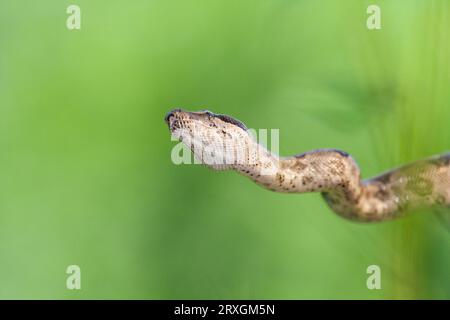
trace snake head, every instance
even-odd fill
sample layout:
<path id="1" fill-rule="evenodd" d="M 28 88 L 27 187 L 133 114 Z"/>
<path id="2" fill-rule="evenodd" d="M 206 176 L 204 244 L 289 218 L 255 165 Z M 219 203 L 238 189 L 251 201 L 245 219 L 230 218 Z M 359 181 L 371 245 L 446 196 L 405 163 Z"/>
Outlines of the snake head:
<path id="1" fill-rule="evenodd" d="M 249 137 L 246 126 L 241 122 L 227 115 L 215 114 L 207 110 L 192 112 L 186 111 L 179 109 L 174 109 L 165 116 L 165 120 L 173 137 L 183 142 L 193 152 L 195 157 L 203 164 L 216 170 L 230 169 L 234 165 L 242 161 L 244 156 L 243 151 L 247 149 L 242 145 Z"/>
<path id="2" fill-rule="evenodd" d="M 205 110 L 194 112 L 185 111 L 181 109 L 173 109 L 167 113 L 164 120 L 168 125 L 171 132 L 179 127 L 185 127 L 193 124 L 216 128 L 227 129 L 236 129 L 236 127 L 242 130 L 247 131 L 247 127 L 240 121 L 229 116 L 220 114 L 216 114 L 209 111 Z M 176 128 L 171 128 L 173 124 Z"/>

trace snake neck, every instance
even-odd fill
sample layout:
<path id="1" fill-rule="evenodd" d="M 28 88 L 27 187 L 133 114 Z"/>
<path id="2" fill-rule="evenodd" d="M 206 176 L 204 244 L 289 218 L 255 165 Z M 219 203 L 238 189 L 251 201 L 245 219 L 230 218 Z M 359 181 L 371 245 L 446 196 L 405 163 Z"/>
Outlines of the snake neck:
<path id="1" fill-rule="evenodd" d="M 321 192 L 332 209 L 347 218 L 357 219 L 361 215 L 360 200 L 365 190 L 360 180 L 360 172 L 354 160 L 347 154 L 341 151 L 332 149 L 318 150 L 291 157 L 277 157 L 262 147 L 253 145 L 246 150 L 250 150 L 248 159 L 257 159 L 253 163 L 236 165 L 232 168 L 239 173 L 249 178 L 259 185 L 271 191 L 287 193 Z"/>

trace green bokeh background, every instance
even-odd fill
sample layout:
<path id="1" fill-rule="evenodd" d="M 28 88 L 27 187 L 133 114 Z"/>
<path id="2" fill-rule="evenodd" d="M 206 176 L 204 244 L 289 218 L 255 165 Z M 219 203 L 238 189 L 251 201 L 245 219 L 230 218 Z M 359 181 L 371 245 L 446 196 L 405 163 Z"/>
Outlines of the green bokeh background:
<path id="1" fill-rule="evenodd" d="M 0 298 L 51 299 L 135 298 L 140 299 L 311 299 L 450 298 L 450 235 L 432 212 L 423 212 L 398 221 L 371 225 L 351 223 L 333 214 L 317 194 L 290 195 L 267 192 L 233 172 L 216 173 L 197 165 L 173 165 L 170 156 L 174 143 L 162 118 L 170 108 L 207 109 L 239 118 L 252 128 L 280 128 L 280 154 L 289 155 L 317 148 L 339 148 L 354 155 L 367 178 L 392 167 L 450 149 L 450 4 L 447 0 L 360 1 L 315 1 L 287 0 L 31 1 L 1 0 L 0 5 Z M 81 266 L 82 290 L 66 290 L 66 267 L 72 264 Z M 373 264 L 382 267 L 382 290 L 366 289 L 366 267 Z M 368 4 L 381 5 L 382 30 L 369 31 L 366 26 Z M 81 6 L 81 30 L 66 29 L 66 8 L 70 3 Z"/>

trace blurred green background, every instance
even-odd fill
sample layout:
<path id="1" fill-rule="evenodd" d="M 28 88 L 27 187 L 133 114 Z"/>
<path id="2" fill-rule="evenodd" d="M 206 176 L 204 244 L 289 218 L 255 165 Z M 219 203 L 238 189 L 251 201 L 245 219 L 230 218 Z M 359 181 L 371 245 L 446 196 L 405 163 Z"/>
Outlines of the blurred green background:
<path id="1" fill-rule="evenodd" d="M 0 2 L 0 298 L 51 299 L 133 298 L 140 299 L 311 299 L 450 298 L 450 235 L 432 212 L 423 212 L 395 222 L 367 225 L 345 221 L 331 212 L 318 194 L 290 195 L 267 192 L 233 172 L 215 173 L 198 165 L 174 165 L 170 159 L 173 143 L 162 117 L 174 106 L 192 110 L 205 109 L 234 116 L 253 128 L 280 128 L 281 155 L 289 155 L 317 148 L 339 148 L 352 154 L 367 178 L 402 163 L 450 150 L 450 3 L 445 0 L 362 1 L 358 0 L 333 1 L 293 0 L 28 1 L 4 0 Z M 66 267 L 72 264 L 81 266 L 82 290 L 66 290 Z M 366 267 L 373 264 L 381 266 L 382 290 L 366 289 Z M 368 4 L 378 4 L 381 8 L 382 30 L 369 31 L 366 26 Z M 66 7 L 74 3 L 81 7 L 81 30 L 66 29 Z"/>

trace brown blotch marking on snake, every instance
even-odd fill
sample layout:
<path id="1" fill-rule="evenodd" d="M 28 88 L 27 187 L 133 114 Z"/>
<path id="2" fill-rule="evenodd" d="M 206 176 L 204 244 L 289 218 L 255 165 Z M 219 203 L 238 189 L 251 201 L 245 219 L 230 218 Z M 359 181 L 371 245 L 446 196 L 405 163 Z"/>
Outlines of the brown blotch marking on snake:
<path id="1" fill-rule="evenodd" d="M 344 173 L 345 169 L 345 165 L 342 160 L 336 159 L 334 159 L 329 161 L 330 166 L 329 167 L 330 172 L 334 175 L 341 175 Z"/>
<path id="2" fill-rule="evenodd" d="M 345 188 L 344 191 L 344 196 L 346 200 L 350 202 L 353 201 L 353 193 L 347 188 Z"/>
<path id="3" fill-rule="evenodd" d="M 343 174 L 345 169 L 345 165 L 344 165 L 343 161 L 337 161 L 339 162 L 335 163 L 337 170 L 338 168 L 339 174 Z"/>
<path id="4" fill-rule="evenodd" d="M 313 181 L 313 177 L 309 176 L 306 176 L 302 177 L 302 184 L 305 185 L 311 183 Z"/>
<path id="5" fill-rule="evenodd" d="M 374 196 L 379 199 L 383 201 L 385 201 L 389 199 L 392 196 L 390 192 L 387 191 L 382 185 L 378 186 L 378 190 L 375 192 Z"/>
<path id="6" fill-rule="evenodd" d="M 339 174 L 337 170 L 333 167 L 331 167 L 330 170 L 331 174 L 336 175 L 338 175 Z"/>
<path id="7" fill-rule="evenodd" d="M 290 184 L 293 190 L 294 186 L 295 188 L 295 182 L 294 182 L 296 178 L 296 176 L 295 176 L 290 180 Z"/>
<path id="8" fill-rule="evenodd" d="M 441 195 L 438 195 L 436 198 L 436 203 L 439 205 L 444 205 L 446 204 L 446 200 L 445 196 Z"/>
<path id="9" fill-rule="evenodd" d="M 276 180 L 280 185 L 281 186 L 285 180 L 285 176 L 283 174 L 277 173 L 276 176 Z"/>
<path id="10" fill-rule="evenodd" d="M 292 169 L 296 171 L 302 171 L 307 168 L 307 165 L 300 161 L 295 161 L 291 168 Z"/>
<path id="11" fill-rule="evenodd" d="M 232 138 L 231 134 L 227 132 L 222 129 L 223 130 L 220 130 L 216 131 L 220 134 L 222 134 L 225 138 L 225 136 L 231 139 Z"/>

